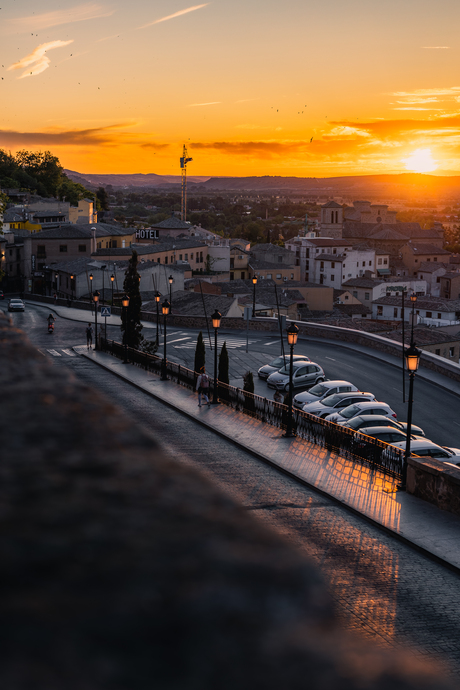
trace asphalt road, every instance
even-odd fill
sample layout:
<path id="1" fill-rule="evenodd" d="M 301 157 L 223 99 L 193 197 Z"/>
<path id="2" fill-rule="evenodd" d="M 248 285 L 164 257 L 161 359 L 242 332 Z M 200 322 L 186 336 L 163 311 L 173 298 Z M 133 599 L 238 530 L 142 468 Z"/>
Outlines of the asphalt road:
<path id="1" fill-rule="evenodd" d="M 397 646 L 407 644 L 411 646 L 410 654 L 438 658 L 451 669 L 452 674 L 460 678 L 460 576 L 425 557 L 346 510 L 334 502 L 298 484 L 175 411 L 110 374 L 85 358 L 73 355 L 70 346 L 84 342 L 84 325 L 58 319 L 53 336 L 46 333 L 46 309 L 28 307 L 27 312 L 12 315 L 14 323 L 25 330 L 33 344 L 57 366 L 67 366 L 83 381 L 97 388 L 125 410 L 138 423 L 149 429 L 177 461 L 195 465 L 255 515 L 283 534 L 291 543 L 318 564 L 328 584 L 340 618 L 348 629 L 384 645 Z M 356 377 L 361 370 L 366 379 L 379 365 L 373 360 L 363 362 L 362 355 L 357 360 L 340 351 L 309 343 L 304 346 L 310 354 L 321 352 L 322 358 L 331 363 L 330 376 L 340 353 L 340 364 L 351 361 Z M 268 358 L 269 344 L 266 349 L 250 356 Z M 385 370 L 382 383 L 383 388 L 390 376 Z"/>

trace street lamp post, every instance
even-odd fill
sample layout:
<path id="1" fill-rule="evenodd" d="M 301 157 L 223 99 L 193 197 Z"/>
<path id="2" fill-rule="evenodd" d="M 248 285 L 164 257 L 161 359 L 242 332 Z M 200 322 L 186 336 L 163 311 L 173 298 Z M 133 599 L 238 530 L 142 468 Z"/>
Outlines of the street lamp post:
<path id="1" fill-rule="evenodd" d="M 71 281 L 71 295 L 72 299 L 75 299 L 75 293 L 74 295 L 75 290 L 75 286 L 74 281 L 75 277 L 72 273 L 70 277 Z"/>
<path id="2" fill-rule="evenodd" d="M 409 373 L 409 389 L 408 412 L 408 417 L 406 431 L 406 443 L 402 476 L 402 483 L 401 488 L 405 490 L 407 479 L 407 472 L 408 458 L 410 457 L 411 437 L 412 413 L 414 377 L 419 365 L 421 351 L 416 348 L 413 342 L 412 342 L 409 348 L 405 349 L 406 366 Z"/>
<path id="3" fill-rule="evenodd" d="M 166 328 L 166 317 L 170 312 L 170 304 L 166 299 L 162 304 L 162 311 L 164 318 L 164 356 L 162 362 L 162 369 L 161 380 L 165 381 L 168 380 L 167 373 L 166 345 L 166 337 L 167 333 Z"/>
<path id="4" fill-rule="evenodd" d="M 170 301 L 169 299 L 170 305 L 170 311 L 172 314 L 172 285 L 174 281 L 174 280 L 171 274 L 168 279 L 170 287 Z"/>
<path id="5" fill-rule="evenodd" d="M 127 313 L 130 299 L 128 295 L 125 294 L 122 299 L 122 309 L 123 319 L 124 331 L 123 335 L 124 353 L 124 359 L 123 363 L 128 364 L 127 351 L 127 327 L 128 323 L 127 318 Z"/>
<path id="6" fill-rule="evenodd" d="M 57 295 L 59 283 L 58 282 L 59 274 L 57 273 L 55 273 L 55 289 L 56 295 Z"/>
<path id="7" fill-rule="evenodd" d="M 112 273 L 110 277 L 111 283 L 111 303 L 113 309 L 114 303 L 114 283 L 115 277 L 113 273 Z"/>
<path id="8" fill-rule="evenodd" d="M 290 346 L 290 358 L 289 381 L 288 411 L 288 416 L 286 432 L 283 436 L 287 438 L 294 436 L 293 430 L 292 417 L 293 391 L 293 359 L 294 347 L 297 341 L 299 329 L 295 324 L 291 324 L 287 330 L 288 343 Z"/>
<path id="9" fill-rule="evenodd" d="M 212 316 L 212 320 L 213 326 L 215 330 L 215 337 L 214 360 L 214 380 L 213 397 L 212 404 L 218 404 L 218 387 L 217 364 L 217 346 L 218 330 L 220 326 L 221 320 L 221 313 L 216 309 Z"/>
<path id="10" fill-rule="evenodd" d="M 156 291 L 154 297 L 156 305 L 156 345 L 158 349 L 159 343 L 159 304 L 161 296 L 161 293 L 158 291 Z"/>
<path id="11" fill-rule="evenodd" d="M 415 292 L 411 292 L 410 299 L 412 304 L 411 325 L 411 347 L 414 343 L 414 332 L 415 310 L 415 304 L 417 300 L 417 297 Z"/>
<path id="12" fill-rule="evenodd" d="M 103 280 L 102 304 L 104 305 L 105 303 L 105 270 L 107 267 L 106 265 L 102 265 L 101 268 Z"/>
<path id="13" fill-rule="evenodd" d="M 253 279 L 252 277 L 253 287 L 253 303 L 252 318 L 255 318 L 255 311 L 256 295 L 256 291 L 257 277 L 254 273 Z"/>
<path id="14" fill-rule="evenodd" d="M 95 291 L 93 295 L 93 300 L 95 304 L 95 350 L 98 350 L 97 329 L 97 317 L 98 303 L 100 295 L 99 291 Z"/>

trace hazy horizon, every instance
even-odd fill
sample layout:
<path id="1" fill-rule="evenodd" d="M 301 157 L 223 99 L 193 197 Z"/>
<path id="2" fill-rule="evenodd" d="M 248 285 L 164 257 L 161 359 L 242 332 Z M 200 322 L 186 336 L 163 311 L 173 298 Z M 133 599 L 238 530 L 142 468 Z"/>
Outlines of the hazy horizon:
<path id="1" fill-rule="evenodd" d="M 2 43 L 1 87 L 4 106 L 0 123 L 0 148 L 7 150 L 52 150 L 65 168 L 90 174 L 137 174 L 180 175 L 179 161 L 184 143 L 191 158 L 188 175 L 216 177 L 274 176 L 333 177 L 414 171 L 454 175 L 460 168 L 460 87 L 457 76 L 459 60 L 457 34 L 460 5 L 452 0 L 440 0 L 435 6 L 427 0 L 390 0 L 383 5 L 375 0 L 324 0 L 307 4 L 301 1 L 221 0 L 195 4 L 180 0 L 85 1 L 57 0 L 24 0 L 2 5 L 0 31 Z"/>

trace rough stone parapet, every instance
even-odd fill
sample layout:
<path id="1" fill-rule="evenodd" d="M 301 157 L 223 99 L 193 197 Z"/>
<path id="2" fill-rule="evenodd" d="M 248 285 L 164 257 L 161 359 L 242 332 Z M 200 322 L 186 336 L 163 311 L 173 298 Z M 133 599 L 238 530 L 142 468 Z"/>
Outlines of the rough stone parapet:
<path id="1" fill-rule="evenodd" d="M 431 458 L 426 457 L 422 458 L 410 457 L 408 461 L 407 481 L 406 488 L 407 492 L 432 504 L 438 508 L 460 516 L 460 468 L 451 466 L 447 463 Z"/>

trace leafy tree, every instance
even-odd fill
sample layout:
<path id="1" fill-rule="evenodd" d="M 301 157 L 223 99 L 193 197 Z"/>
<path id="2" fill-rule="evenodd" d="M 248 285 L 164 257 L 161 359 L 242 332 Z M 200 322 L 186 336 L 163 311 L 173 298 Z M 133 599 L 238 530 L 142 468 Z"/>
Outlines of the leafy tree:
<path id="1" fill-rule="evenodd" d="M 103 187 L 99 187 L 97 190 L 96 194 L 97 198 L 99 201 L 100 205 L 100 209 L 103 211 L 107 211 L 109 208 L 108 199 L 108 195 L 106 189 Z"/>
<path id="2" fill-rule="evenodd" d="M 198 374 L 205 365 L 205 345 L 203 339 L 202 331 L 200 331 L 197 338 L 196 351 L 195 349 L 194 371 Z"/>
<path id="3" fill-rule="evenodd" d="M 129 260 L 128 267 L 125 273 L 123 288 L 129 299 L 126 316 L 122 321 L 121 329 L 125 338 L 124 341 L 131 348 L 138 349 L 142 340 L 141 309 L 142 304 L 139 287 L 140 277 L 137 270 L 138 256 L 137 252 L 133 250 L 131 259 Z"/>

